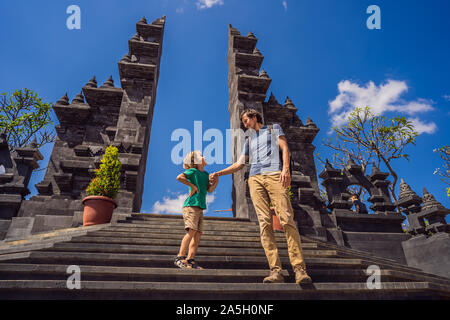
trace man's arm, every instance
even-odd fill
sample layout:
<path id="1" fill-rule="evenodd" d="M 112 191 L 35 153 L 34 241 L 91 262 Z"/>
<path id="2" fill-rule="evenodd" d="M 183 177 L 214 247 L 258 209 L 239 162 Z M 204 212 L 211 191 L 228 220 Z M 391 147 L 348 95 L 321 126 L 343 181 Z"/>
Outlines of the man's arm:
<path id="1" fill-rule="evenodd" d="M 278 143 L 280 148 L 282 152 L 282 157 L 283 165 L 282 170 L 279 181 L 284 185 L 282 186 L 286 188 L 290 186 L 291 182 L 290 169 L 290 160 L 289 162 L 290 155 L 288 146 L 287 141 L 284 135 L 278 138 Z"/>
<path id="2" fill-rule="evenodd" d="M 225 175 L 232 174 L 240 170 L 244 167 L 245 163 L 248 162 L 249 156 L 247 155 L 242 155 L 240 159 L 235 163 L 224 169 L 219 171 L 212 174 L 212 177 L 216 178 L 217 177 Z"/>

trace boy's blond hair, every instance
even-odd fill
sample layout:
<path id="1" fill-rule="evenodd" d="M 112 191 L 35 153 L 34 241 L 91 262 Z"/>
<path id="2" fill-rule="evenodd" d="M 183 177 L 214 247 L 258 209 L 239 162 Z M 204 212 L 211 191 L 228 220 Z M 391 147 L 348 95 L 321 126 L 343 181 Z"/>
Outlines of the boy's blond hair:
<path id="1" fill-rule="evenodd" d="M 187 170 L 188 169 L 192 168 L 196 168 L 197 170 L 197 165 L 200 164 L 202 164 L 202 154 L 200 151 L 196 150 L 191 152 L 187 155 L 186 156 L 183 161 L 183 168 Z"/>

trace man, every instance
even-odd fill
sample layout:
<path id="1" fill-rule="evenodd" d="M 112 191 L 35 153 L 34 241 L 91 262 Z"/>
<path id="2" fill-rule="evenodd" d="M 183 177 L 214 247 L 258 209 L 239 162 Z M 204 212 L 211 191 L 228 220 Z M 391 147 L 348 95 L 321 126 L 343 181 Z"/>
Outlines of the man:
<path id="1" fill-rule="evenodd" d="M 246 129 L 255 130 L 251 140 L 247 139 L 244 146 L 242 155 L 238 161 L 225 169 L 212 174 L 210 179 L 215 179 L 220 176 L 234 173 L 242 169 L 249 159 L 251 164 L 248 182 L 252 201 L 257 214 L 260 227 L 261 242 L 269 263 L 270 273 L 262 282 L 267 283 L 283 283 L 284 279 L 281 273 L 282 269 L 273 229 L 272 215 L 268 203 L 274 204 L 276 214 L 282 226 L 286 236 L 290 261 L 295 272 L 296 283 L 311 283 L 311 279 L 306 272 L 306 268 L 302 254 L 300 237 L 296 224 L 293 219 L 294 213 L 290 201 L 288 188 L 291 182 L 289 163 L 290 156 L 287 141 L 281 127 L 277 124 L 268 127 L 263 125 L 261 114 L 253 109 L 246 109 L 241 114 L 241 120 Z M 281 148 L 282 154 L 282 160 L 278 152 Z"/>
<path id="2" fill-rule="evenodd" d="M 351 200 L 353 204 L 354 207 L 355 205 L 355 212 L 358 213 L 368 214 L 368 212 L 365 204 L 359 200 L 359 198 L 357 194 L 352 194 L 351 196 Z"/>

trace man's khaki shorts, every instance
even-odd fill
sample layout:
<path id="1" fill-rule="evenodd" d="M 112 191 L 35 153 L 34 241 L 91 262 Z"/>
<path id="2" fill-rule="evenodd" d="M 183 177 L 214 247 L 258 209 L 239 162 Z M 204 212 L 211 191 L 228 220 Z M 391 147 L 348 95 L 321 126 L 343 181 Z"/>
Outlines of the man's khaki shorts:
<path id="1" fill-rule="evenodd" d="M 191 229 L 195 230 L 199 232 L 203 232 L 203 209 L 199 207 L 195 206 L 186 207 L 183 207 L 182 210 L 185 227 L 185 230 Z"/>

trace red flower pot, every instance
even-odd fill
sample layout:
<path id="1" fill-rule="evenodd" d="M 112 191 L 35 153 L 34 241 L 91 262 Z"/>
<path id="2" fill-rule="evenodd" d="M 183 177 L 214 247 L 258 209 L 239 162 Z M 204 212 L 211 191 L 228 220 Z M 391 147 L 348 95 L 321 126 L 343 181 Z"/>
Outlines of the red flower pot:
<path id="1" fill-rule="evenodd" d="M 83 222 L 83 226 L 88 226 L 92 225 L 109 223 L 111 219 L 113 211 L 117 206 L 116 201 L 110 198 L 102 196 L 87 196 L 81 201 L 84 205 Z"/>
<path id="2" fill-rule="evenodd" d="M 272 210 L 273 227 L 273 229 L 277 231 L 283 231 L 283 227 L 282 227 L 278 218 L 275 213 L 275 211 L 272 207 L 271 212 Z"/>

